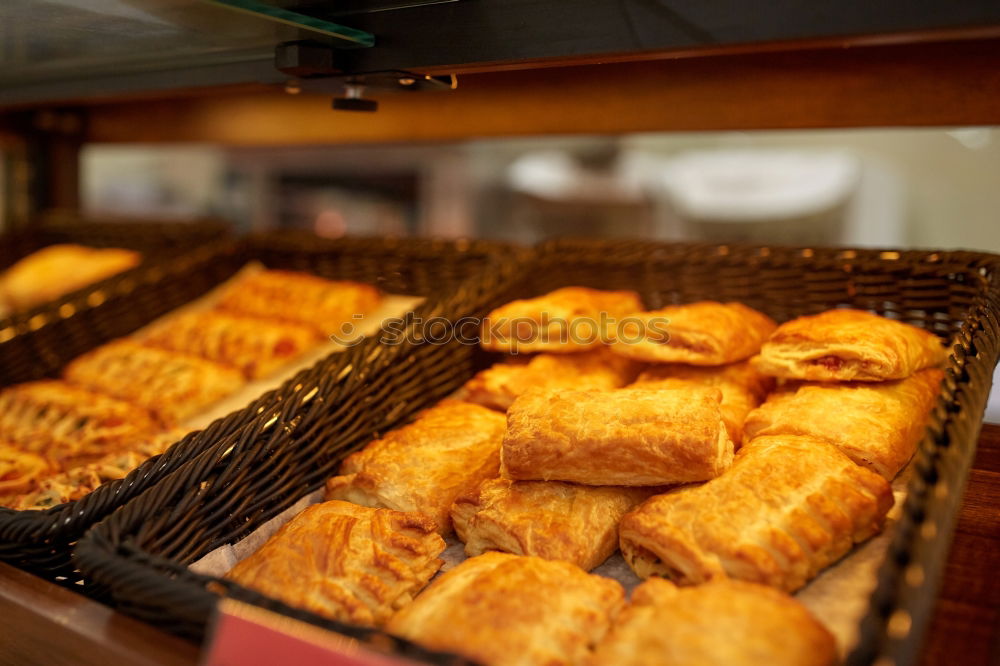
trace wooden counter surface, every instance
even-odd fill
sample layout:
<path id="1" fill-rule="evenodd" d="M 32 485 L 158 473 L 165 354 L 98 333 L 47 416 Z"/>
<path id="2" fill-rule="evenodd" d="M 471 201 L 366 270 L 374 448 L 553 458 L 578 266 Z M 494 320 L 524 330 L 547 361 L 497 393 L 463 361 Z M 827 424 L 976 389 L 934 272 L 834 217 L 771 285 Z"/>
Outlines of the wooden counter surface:
<path id="1" fill-rule="evenodd" d="M 114 664 L 180 666 L 197 664 L 198 647 L 123 615 L 61 587 L 0 563 L 0 665 L 103 666 Z M 1000 425 L 985 425 L 983 430 L 960 514 L 937 605 L 923 654 L 923 665 L 954 664 L 974 666 L 1000 663 L 1000 468 Z"/>

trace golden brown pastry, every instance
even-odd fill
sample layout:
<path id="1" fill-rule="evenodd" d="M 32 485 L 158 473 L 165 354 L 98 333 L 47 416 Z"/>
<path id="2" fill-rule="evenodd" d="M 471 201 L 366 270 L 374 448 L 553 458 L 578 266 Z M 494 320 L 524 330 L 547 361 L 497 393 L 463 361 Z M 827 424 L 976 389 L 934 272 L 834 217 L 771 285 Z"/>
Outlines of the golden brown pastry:
<path id="1" fill-rule="evenodd" d="M 13 311 L 27 309 L 77 290 L 136 266 L 141 260 L 141 254 L 130 250 L 111 248 L 102 249 L 69 244 L 59 244 L 46 247 L 25 257 L 6 270 L 0 277 L 0 301 L 5 301 Z"/>
<path id="2" fill-rule="evenodd" d="M 676 666 L 832 666 L 837 663 L 836 645 L 832 634 L 801 604 L 785 593 L 757 584 L 722 579 L 695 587 L 679 588 L 662 578 L 651 578 L 633 591 L 631 603 L 618 617 L 592 656 L 583 662 L 588 666 L 647 666 L 653 664 Z"/>
<path id="3" fill-rule="evenodd" d="M 370 285 L 347 281 L 335 281 L 304 273 L 280 270 L 263 270 L 242 276 L 224 290 L 217 304 L 217 308 L 235 313 L 311 325 L 324 337 L 341 333 L 341 327 L 346 323 L 357 324 L 353 316 L 367 314 L 377 308 L 382 297 L 378 289 Z"/>
<path id="4" fill-rule="evenodd" d="M 171 317 L 156 326 L 141 339 L 145 344 L 198 356 L 240 369 L 247 378 L 258 378 L 267 376 L 317 345 L 322 340 L 313 327 L 307 325 L 275 321 L 254 317 L 235 315 L 219 311 L 197 311 Z"/>
<path id="5" fill-rule="evenodd" d="M 579 663 L 602 638 L 612 619 L 624 603 L 624 591 L 616 581 L 587 573 L 569 563 L 495 552 L 491 552 L 469 559 L 439 577 L 411 604 L 395 615 L 387 625 L 388 632 L 407 638 L 432 649 L 456 653 L 488 666 L 569 666 Z"/>
<path id="6" fill-rule="evenodd" d="M 747 361 L 721 366 L 691 366 L 679 364 L 665 364 L 651 366 L 641 373 L 632 387 L 656 389 L 682 389 L 691 384 L 717 387 L 722 393 L 721 411 L 729 436 L 737 447 L 742 440 L 742 427 L 747 414 L 761 403 L 774 386 L 774 379 L 757 372 Z"/>
<path id="7" fill-rule="evenodd" d="M 241 373 L 235 369 L 191 355 L 145 346 L 129 340 L 121 339 L 99 347 L 75 359 L 63 370 L 65 379 L 78 385 L 135 403 L 150 410 L 165 424 L 175 424 L 202 411 L 215 402 L 239 389 L 245 383 Z"/>
<path id="8" fill-rule="evenodd" d="M 461 393 L 464 400 L 505 412 L 519 395 L 532 388 L 554 391 L 568 389 L 582 390 L 589 389 L 611 389 L 623 387 L 631 381 L 638 369 L 634 362 L 610 353 L 605 346 L 590 351 L 570 354 L 539 354 L 531 357 L 513 356 L 478 373 L 466 383 Z"/>
<path id="9" fill-rule="evenodd" d="M 410 603 L 444 562 L 438 557 L 445 548 L 444 540 L 435 532 L 433 522 L 425 516 L 384 509 L 374 509 L 340 501 L 331 501 L 310 506 L 284 526 L 259 549 L 234 567 L 225 577 L 240 584 L 287 603 L 335 620 L 368 626 L 380 626 L 398 609 Z"/>
<path id="10" fill-rule="evenodd" d="M 465 544 L 465 555 L 474 556 L 493 550 L 571 562 L 588 571 L 598 566 L 618 549 L 618 523 L 627 511 L 655 491 L 647 488 L 603 487 L 554 482 L 493 479 L 484 482 L 472 491 L 456 498 L 451 514 L 457 535 Z"/>
<path id="11" fill-rule="evenodd" d="M 779 377 L 817 381 L 880 381 L 904 378 L 922 369 L 940 365 L 946 357 L 946 349 L 935 335 L 917 327 L 858 310 L 838 309 L 811 316 L 804 316 L 782 324 L 771 336 L 753 361 L 759 371 Z"/>
<path id="12" fill-rule="evenodd" d="M 51 464 L 42 456 L 24 451 L 12 445 L 0 442 L 0 505 L 9 505 L 9 498 L 33 490 L 43 478 L 51 472 Z"/>
<path id="13" fill-rule="evenodd" d="M 503 440 L 502 457 L 503 476 L 517 480 L 560 480 L 592 485 L 652 486 L 701 481 L 719 476 L 730 464 L 733 456 L 733 444 L 721 419 L 720 390 L 710 387 L 691 386 L 681 390 L 622 389 L 611 391 L 567 391 L 556 393 L 529 391 L 516 400 L 507 413 L 507 430 Z"/>
<path id="14" fill-rule="evenodd" d="M 879 531 L 894 500 L 887 480 L 855 464 L 830 443 L 814 438 L 798 436 L 758 437 L 742 448 L 728 472 L 704 485 L 685 487 L 651 498 L 624 517 L 620 526 L 620 546 L 624 558 L 639 577 L 662 576 L 684 584 L 697 584 L 723 576 L 771 585 L 792 593 L 824 568 Z"/>
<path id="15" fill-rule="evenodd" d="M 44 380 L 15 385 L 0 391 L 0 438 L 8 441 L 24 451 L 46 457 L 59 469 L 90 461 L 133 444 L 156 430 L 157 424 L 147 411 L 132 404 L 90 391 L 61 381 Z"/>
<path id="16" fill-rule="evenodd" d="M 507 352 L 536 352 L 545 351 L 566 353 L 594 348 L 603 345 L 603 332 L 609 317 L 615 320 L 642 308 L 641 298 L 633 291 L 605 291 L 579 287 L 565 287 L 535 298 L 513 301 L 489 313 L 483 323 L 480 340 L 482 347 L 487 350 Z"/>
<path id="17" fill-rule="evenodd" d="M 391 432 L 345 459 L 340 475 L 327 481 L 326 499 L 340 499 L 368 506 L 420 512 L 434 520 L 438 530 L 443 535 L 451 532 L 450 508 L 457 496 L 474 488 L 483 480 L 496 477 L 499 470 L 499 452 L 505 420 L 502 414 L 478 405 L 450 400 L 445 400 L 420 414 L 414 422 Z"/>
<path id="18" fill-rule="evenodd" d="M 669 307 L 653 311 L 632 313 L 617 325 L 611 347 L 613 352 L 636 360 L 661 363 L 682 363 L 694 365 L 723 365 L 746 359 L 758 352 L 764 342 L 776 327 L 776 323 L 764 314 L 737 302 L 724 303 L 705 301 Z"/>
<path id="19" fill-rule="evenodd" d="M 904 380 L 877 383 L 807 384 L 789 386 L 774 394 L 759 408 L 750 413 L 744 425 L 744 436 L 747 440 L 764 435 L 806 435 L 825 440 L 835 445 L 856 463 L 873 470 L 891 481 L 912 456 L 923 433 L 928 415 L 937 397 L 943 372 L 937 369 L 926 369 Z"/>

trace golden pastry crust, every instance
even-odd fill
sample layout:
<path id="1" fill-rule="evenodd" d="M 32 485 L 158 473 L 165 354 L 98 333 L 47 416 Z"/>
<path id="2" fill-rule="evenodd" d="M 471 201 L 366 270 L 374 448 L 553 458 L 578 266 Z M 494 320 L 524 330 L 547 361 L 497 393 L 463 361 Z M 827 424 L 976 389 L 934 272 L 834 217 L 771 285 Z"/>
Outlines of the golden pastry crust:
<path id="1" fill-rule="evenodd" d="M 724 579 L 689 588 L 679 588 L 662 578 L 651 578 L 633 591 L 631 603 L 618 617 L 591 657 L 584 661 L 585 666 L 647 666 L 651 664 L 669 664 L 673 666 L 704 666 L 716 664 L 730 666 L 832 666 L 837 663 L 836 643 L 831 633 L 801 604 L 786 594 L 765 586 Z"/>
<path id="2" fill-rule="evenodd" d="M 778 325 L 765 314 L 737 302 L 722 303 L 711 301 L 704 301 L 677 306 L 670 306 L 654 311 L 632 313 L 616 328 L 611 348 L 615 353 L 641 361 L 663 363 L 680 363 L 711 366 L 727 364 L 746 359 L 758 352 L 764 342 Z"/>
<path id="3" fill-rule="evenodd" d="M 762 347 L 761 354 L 752 360 L 759 371 L 779 377 L 815 381 L 880 381 L 904 378 L 920 370 L 940 365 L 948 352 L 938 337 L 923 329 L 866 312 L 848 309 L 836 309 L 812 316 L 801 317 L 782 324 Z"/>
<path id="4" fill-rule="evenodd" d="M 743 423 L 748 414 L 761 403 L 774 386 L 774 379 L 756 371 L 747 360 L 729 365 L 704 367 L 675 364 L 653 365 L 642 372 L 632 387 L 654 389 L 682 389 L 691 384 L 717 387 L 722 392 L 721 412 L 729 435 L 737 448 L 742 440 Z"/>
<path id="5" fill-rule="evenodd" d="M 0 442 L 0 506 L 10 505 L 14 497 L 33 490 L 41 480 L 51 473 L 51 465 L 47 459 L 42 456 L 24 451 L 11 444 Z"/>
<path id="6" fill-rule="evenodd" d="M 65 468 L 84 463 L 129 446 L 139 439 L 150 436 L 158 426 L 147 411 L 135 405 L 87 390 L 62 381 L 43 380 L 15 385 L 0 391 L 0 438 L 8 440 L 22 450 L 44 456 L 58 468 Z"/>
<path id="7" fill-rule="evenodd" d="M 457 535 L 465 544 L 465 554 L 471 557 L 493 550 L 570 562 L 588 571 L 598 566 L 618 549 L 618 523 L 629 509 L 656 491 L 648 488 L 603 487 L 556 482 L 528 481 L 516 482 L 506 479 L 493 479 L 482 482 L 476 489 L 457 498 L 450 512 Z"/>
<path id="8" fill-rule="evenodd" d="M 719 390 L 711 387 L 691 386 L 681 390 L 620 389 L 612 391 L 567 391 L 554 394 L 531 390 L 516 400 L 507 413 L 507 428 L 501 453 L 503 476 L 517 480 L 560 480 L 592 485 L 650 486 L 700 481 L 716 477 L 730 465 L 733 457 L 733 444 L 721 419 Z"/>
<path id="9" fill-rule="evenodd" d="M 301 324 L 273 321 L 256 317 L 234 315 L 219 311 L 197 311 L 171 317 L 156 326 L 142 337 L 142 342 L 152 346 L 194 355 L 240 369 L 246 377 L 255 379 L 267 376 L 320 343 L 321 339 L 313 327 Z"/>
<path id="10" fill-rule="evenodd" d="M 924 431 L 928 415 L 936 400 L 944 373 L 937 369 L 926 369 L 904 380 L 876 383 L 806 384 L 789 386 L 771 396 L 762 406 L 750 413 L 744 425 L 744 436 L 747 440 L 764 435 L 806 435 L 825 440 L 835 445 L 856 463 L 873 470 L 891 481 L 913 455 Z"/>
<path id="11" fill-rule="evenodd" d="M 63 375 L 66 380 L 84 387 L 135 403 L 151 411 L 165 424 L 173 425 L 202 411 L 215 402 L 239 389 L 245 383 L 241 373 L 232 368 L 191 355 L 150 347 L 125 339 L 120 339 L 97 348 L 79 357 L 66 366 Z"/>
<path id="12" fill-rule="evenodd" d="M 326 499 L 340 499 L 368 506 L 420 512 L 432 518 L 442 536 L 451 533 L 452 526 L 449 511 L 457 496 L 474 488 L 483 480 L 496 477 L 499 470 L 499 452 L 505 421 L 502 414 L 478 405 L 446 400 L 420 414 L 414 422 L 391 432 L 348 457 L 341 466 L 341 475 L 327 480 Z"/>
<path id="13" fill-rule="evenodd" d="M 70 244 L 58 244 L 46 247 L 23 258 L 5 271 L 0 278 L 0 301 L 6 302 L 12 310 L 26 309 L 69 293 L 110 277 L 139 264 L 142 256 L 135 251 L 113 248 L 95 248 Z"/>
<path id="14" fill-rule="evenodd" d="M 829 443 L 807 436 L 758 437 L 741 449 L 731 469 L 717 479 L 696 487 L 691 486 L 653 497 L 625 516 L 620 526 L 620 546 L 625 559 L 640 578 L 660 575 L 684 584 L 697 584 L 723 576 L 771 585 L 790 592 L 796 590 L 859 543 L 878 533 L 893 502 L 892 490 L 884 478 L 857 465 Z"/>
<path id="15" fill-rule="evenodd" d="M 630 382 L 638 371 L 638 366 L 630 360 L 610 353 L 606 347 L 600 347 L 591 351 L 569 354 L 539 354 L 529 358 L 515 356 L 478 373 L 464 385 L 461 395 L 464 400 L 502 411 L 508 409 L 515 399 L 529 389 L 535 388 L 553 391 L 568 389 L 580 390 L 621 388 Z"/>
<path id="16" fill-rule="evenodd" d="M 225 578 L 287 603 L 335 620 L 368 626 L 381 626 L 396 611 L 412 601 L 444 562 L 438 557 L 446 546 L 430 519 L 419 514 L 364 507 L 345 502 L 331 501 L 310 506 L 284 526 L 260 548 L 233 568 Z"/>
<path id="17" fill-rule="evenodd" d="M 341 333 L 341 327 L 348 323 L 354 324 L 353 316 L 366 314 L 376 309 L 383 295 L 373 286 L 357 282 L 329 280 L 305 273 L 280 270 L 263 270 L 243 276 L 227 287 L 216 304 L 219 309 L 235 313 L 311 325 L 324 337 Z"/>
<path id="18" fill-rule="evenodd" d="M 395 615 L 387 625 L 387 630 L 433 649 L 456 653 L 488 666 L 569 666 L 579 663 L 605 634 L 612 619 L 624 604 L 624 590 L 616 581 L 587 573 L 570 563 L 491 552 L 467 560 L 439 577 L 411 604 Z"/>
<path id="19" fill-rule="evenodd" d="M 617 318 L 642 309 L 642 303 L 637 293 L 630 291 L 606 291 L 580 287 L 565 287 L 531 299 L 515 300 L 490 312 L 482 324 L 480 343 L 484 349 L 505 352 L 539 352 L 544 351 L 566 353 L 591 349 L 603 345 L 603 329 L 606 317 Z"/>

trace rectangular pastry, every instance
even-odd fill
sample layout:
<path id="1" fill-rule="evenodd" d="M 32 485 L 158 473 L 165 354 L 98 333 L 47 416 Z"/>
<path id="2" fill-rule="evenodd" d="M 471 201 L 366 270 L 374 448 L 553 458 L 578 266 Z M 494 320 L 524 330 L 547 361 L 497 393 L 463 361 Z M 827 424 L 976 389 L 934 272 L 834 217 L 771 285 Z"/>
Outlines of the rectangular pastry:
<path id="1" fill-rule="evenodd" d="M 588 666 L 644 666 L 659 664 L 699 666 L 714 665 L 739 666 L 833 666 L 839 662 L 834 637 L 803 605 L 785 593 L 762 585 L 724 579 L 693 587 L 680 588 L 661 578 L 650 578 L 633 591 L 630 603 L 615 620 L 609 632 L 584 664 Z"/>
<path id="2" fill-rule="evenodd" d="M 656 491 L 648 488 L 589 486 L 559 482 L 527 481 L 513 481 L 506 479 L 492 479 L 483 482 L 472 491 L 458 497 L 452 507 L 451 514 L 457 535 L 465 544 L 466 556 L 474 556 L 493 550 L 571 562 L 588 571 L 598 566 L 618 549 L 618 523 L 627 511 Z"/>
<path id="3" fill-rule="evenodd" d="M 624 517 L 620 526 L 620 548 L 626 561 L 641 579 L 657 575 L 685 584 L 699 584 L 717 577 L 728 577 L 770 585 L 791 592 L 801 587 L 820 571 L 846 554 L 853 546 L 879 532 L 894 499 L 888 482 L 882 477 L 855 464 L 830 443 L 814 438 L 799 436 L 757 437 L 739 451 L 731 469 L 720 477 L 702 485 L 685 487 L 651 498 Z"/>
<path id="4" fill-rule="evenodd" d="M 503 475 L 514 480 L 560 480 L 592 485 L 652 486 L 701 481 L 716 477 L 731 465 L 733 446 L 721 417 L 719 389 L 709 387 L 691 386 L 682 390 L 619 389 L 612 391 L 567 391 L 556 393 L 529 391 L 516 400 L 507 413 L 507 430 L 503 440 L 502 457 Z"/>
<path id="5" fill-rule="evenodd" d="M 946 357 L 946 349 L 939 338 L 932 333 L 914 326 L 862 311 L 836 308 L 817 315 L 800 317 L 783 324 L 775 330 L 753 362 L 761 372 L 779 377 L 817 381 L 880 381 L 904 378 L 922 369 L 940 365 Z"/>
<path id="6" fill-rule="evenodd" d="M 124 401 L 96 393 L 62 381 L 43 380 L 11 386 L 0 391 L 0 438 L 8 441 L 24 451 L 44 456 L 58 468 L 65 468 L 84 463 L 134 444 L 137 440 L 150 436 L 159 426 L 145 409 Z"/>
<path id="7" fill-rule="evenodd" d="M 613 352 L 641 361 L 663 363 L 683 363 L 693 365 L 723 365 L 746 359 L 756 354 L 777 324 L 766 315 L 737 302 L 722 303 L 711 301 L 704 301 L 684 305 L 670 306 L 654 311 L 632 313 L 617 325 L 611 347 Z"/>
<path id="8" fill-rule="evenodd" d="M 142 256 L 135 251 L 115 248 L 95 248 L 70 244 L 58 244 L 43 248 L 21 259 L 0 275 L 0 301 L 5 301 L 12 310 L 27 309 L 77 290 L 115 275 L 139 264 Z"/>
<path id="9" fill-rule="evenodd" d="M 364 507 L 345 502 L 331 501 L 310 506 L 286 524 L 260 548 L 233 568 L 225 577 L 273 598 L 335 620 L 366 626 L 381 626 L 397 610 L 408 604 L 444 563 L 439 557 L 447 545 L 435 531 L 432 520 L 419 514 Z"/>
<path id="10" fill-rule="evenodd" d="M 505 412 L 519 395 L 532 388 L 552 391 L 570 389 L 611 389 L 623 387 L 633 379 L 638 368 L 634 362 L 611 353 L 603 346 L 590 351 L 568 354 L 539 354 L 531 357 L 513 356 L 478 373 L 466 383 L 461 393 L 464 400 Z"/>
<path id="11" fill-rule="evenodd" d="M 340 499 L 368 506 L 420 512 L 434 520 L 438 530 L 443 535 L 451 532 L 452 526 L 449 512 L 457 496 L 474 488 L 483 480 L 497 477 L 499 469 L 499 452 L 505 421 L 503 414 L 478 405 L 446 400 L 420 414 L 414 422 L 391 432 L 347 458 L 341 468 L 341 475 L 327 481 L 326 499 Z"/>
<path id="12" fill-rule="evenodd" d="M 649 366 L 630 387 L 653 389 L 681 389 L 692 384 L 717 387 L 722 393 L 721 412 L 729 435 L 737 448 L 742 440 L 743 422 L 747 415 L 756 408 L 773 388 L 774 379 L 756 371 L 748 361 L 720 366 L 692 366 L 680 364 L 665 364 Z"/>
<path id="13" fill-rule="evenodd" d="M 65 379 L 78 385 L 135 403 L 152 411 L 164 424 L 175 424 L 202 411 L 215 402 L 239 389 L 245 383 L 241 373 L 235 369 L 191 355 L 145 346 L 129 340 L 121 339 L 99 347 L 75 359 L 63 370 Z"/>
<path id="14" fill-rule="evenodd" d="M 357 282 L 328 280 L 314 275 L 299 272 L 279 270 L 261 270 L 241 277 L 224 290 L 217 304 L 219 309 L 235 313 L 311 325 L 324 337 L 344 333 L 343 326 L 358 324 L 355 315 L 364 315 L 376 309 L 381 301 L 381 293 L 374 286 Z"/>
<path id="15" fill-rule="evenodd" d="M 513 301 L 490 312 L 483 323 L 480 340 L 483 349 L 505 352 L 535 352 L 546 351 L 566 353 L 594 348 L 603 345 L 604 330 L 610 318 L 615 320 L 642 309 L 641 298 L 633 291 L 606 291 L 580 287 L 565 287 L 535 298 Z"/>
<path id="16" fill-rule="evenodd" d="M 745 440 L 764 435 L 806 435 L 825 440 L 835 445 L 856 463 L 873 470 L 891 481 L 913 455 L 923 434 L 928 415 L 938 395 L 943 372 L 937 369 L 926 369 L 902 380 L 875 383 L 865 382 L 838 384 L 805 384 L 789 386 L 770 396 L 762 406 L 750 413 L 744 425 Z"/>
<path id="17" fill-rule="evenodd" d="M 570 563 L 491 552 L 467 560 L 440 576 L 412 603 L 394 616 L 386 627 L 389 632 L 409 639 L 431 649 L 455 653 L 487 666 L 571 666 L 579 663 L 601 639 L 624 602 L 624 591 L 617 581 L 586 573 Z"/>
<path id="18" fill-rule="evenodd" d="M 220 311 L 195 311 L 171 317 L 156 326 L 142 337 L 142 342 L 149 345 L 197 356 L 240 369 L 246 377 L 253 379 L 264 377 L 303 354 L 323 340 L 314 328 L 306 325 L 231 314 Z"/>

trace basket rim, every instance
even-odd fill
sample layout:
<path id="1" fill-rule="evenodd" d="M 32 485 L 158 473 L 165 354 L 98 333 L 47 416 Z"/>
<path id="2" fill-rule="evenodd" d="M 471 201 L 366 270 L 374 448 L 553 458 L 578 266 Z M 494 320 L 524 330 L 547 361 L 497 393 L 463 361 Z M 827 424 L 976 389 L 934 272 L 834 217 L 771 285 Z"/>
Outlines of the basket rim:
<path id="1" fill-rule="evenodd" d="M 935 411 L 942 425 L 938 432 L 928 427 L 912 463 L 918 471 L 908 486 L 908 499 L 892 540 L 893 546 L 906 548 L 927 507 L 927 480 L 942 473 L 938 448 L 952 443 L 952 437 L 967 449 L 964 454 L 971 459 L 983 415 L 969 414 L 972 376 L 968 370 L 978 368 L 980 382 L 986 381 L 982 399 L 988 394 L 989 380 L 1000 353 L 1000 255 L 966 251 L 904 250 L 861 248 L 809 248 L 798 246 L 777 247 L 752 244 L 709 244 L 667 243 L 639 240 L 604 240 L 563 238 L 542 242 L 521 268 L 526 271 L 543 269 L 547 262 L 558 260 L 568 252 L 594 250 L 597 257 L 610 246 L 632 253 L 627 261 L 672 261 L 692 252 L 724 261 L 743 261 L 755 258 L 775 262 L 774 254 L 783 254 L 782 259 L 814 265 L 818 262 L 875 262 L 884 267 L 899 266 L 901 271 L 927 266 L 937 271 L 950 268 L 960 269 L 976 279 L 978 290 L 974 306 L 961 315 L 959 331 L 949 357 L 949 372 Z M 144 511 L 165 511 L 182 474 L 179 470 L 168 477 L 163 483 L 128 502 L 123 508 L 103 519 L 87 532 L 74 549 L 74 558 L 87 575 L 102 583 L 113 567 L 121 574 L 153 581 L 164 590 L 181 588 L 212 605 L 217 598 L 202 585 L 212 577 L 200 577 L 179 563 L 136 548 L 128 540 Z M 890 611 L 906 601 L 899 592 L 902 568 L 898 559 L 887 555 L 879 570 L 879 589 L 870 596 L 871 603 L 862 624 L 864 630 L 848 661 L 852 664 L 870 663 L 877 655 L 888 653 L 885 639 Z M 270 608 L 274 600 L 254 592 L 243 590 L 251 602 Z M 974 426 L 969 432 L 954 429 L 961 418 L 971 417 Z M 187 463 L 191 468 L 209 463 L 204 459 Z M 918 641 L 923 630 L 911 633 Z M 992 336 L 993 344 L 987 344 L 986 336 Z M 951 410 L 949 405 L 958 405 L 961 409 Z"/>

